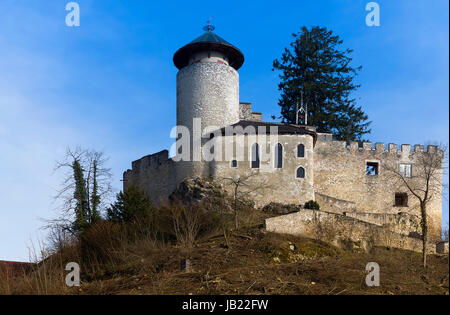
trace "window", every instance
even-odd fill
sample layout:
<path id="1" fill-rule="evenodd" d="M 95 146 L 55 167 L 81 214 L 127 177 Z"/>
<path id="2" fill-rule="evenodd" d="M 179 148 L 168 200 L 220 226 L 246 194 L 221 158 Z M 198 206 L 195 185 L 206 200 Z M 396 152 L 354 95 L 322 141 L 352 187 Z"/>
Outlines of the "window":
<path id="1" fill-rule="evenodd" d="M 237 168 L 238 165 L 237 160 L 232 160 L 231 165 L 232 168 Z"/>
<path id="2" fill-rule="evenodd" d="M 210 148 L 210 154 L 213 155 L 215 154 L 214 143 Z M 211 133 L 210 136 L 210 140 L 214 139 L 214 133 Z"/>
<path id="3" fill-rule="evenodd" d="M 399 167 L 399 172 L 402 177 L 411 177 L 411 173 L 412 165 L 410 164 L 400 164 Z"/>
<path id="4" fill-rule="evenodd" d="M 279 168 L 278 169 L 282 168 L 283 162 L 283 156 L 282 158 L 283 152 L 283 148 L 281 144 L 279 143 L 278 143 L 275 148 L 275 168 Z"/>
<path id="5" fill-rule="evenodd" d="M 297 157 L 301 158 L 305 157 L 305 146 L 303 144 L 299 144 L 297 148 Z"/>
<path id="6" fill-rule="evenodd" d="M 259 147 L 259 146 L 256 142 L 255 144 L 253 144 L 251 152 L 252 157 L 251 162 L 251 168 L 255 169 L 260 167 Z"/>
<path id="7" fill-rule="evenodd" d="M 408 197 L 407 193 L 395 193 L 395 206 L 400 207 L 404 207 L 408 206 Z"/>
<path id="8" fill-rule="evenodd" d="M 379 163 L 377 162 L 366 162 L 366 175 L 373 176 L 378 175 L 379 173 Z"/>
<path id="9" fill-rule="evenodd" d="M 299 167 L 297 170 L 297 172 L 296 177 L 299 178 L 305 178 L 305 169 L 303 167 Z"/>

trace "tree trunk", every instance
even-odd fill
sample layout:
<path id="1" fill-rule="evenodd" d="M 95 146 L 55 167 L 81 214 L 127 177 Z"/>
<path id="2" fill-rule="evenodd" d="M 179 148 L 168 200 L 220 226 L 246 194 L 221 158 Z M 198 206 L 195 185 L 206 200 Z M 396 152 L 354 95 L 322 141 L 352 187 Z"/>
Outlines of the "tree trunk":
<path id="1" fill-rule="evenodd" d="M 238 187 L 235 188 L 234 199 L 234 204 L 235 220 L 235 229 L 237 232 L 238 228 L 238 217 L 237 200 L 237 193 Z"/>
<path id="2" fill-rule="evenodd" d="M 427 266 L 427 248 L 428 232 L 427 219 L 426 208 L 426 204 L 422 202 L 420 206 L 421 208 L 421 221 L 422 235 L 423 253 L 422 251 L 423 257 L 423 267 L 426 268 Z"/>

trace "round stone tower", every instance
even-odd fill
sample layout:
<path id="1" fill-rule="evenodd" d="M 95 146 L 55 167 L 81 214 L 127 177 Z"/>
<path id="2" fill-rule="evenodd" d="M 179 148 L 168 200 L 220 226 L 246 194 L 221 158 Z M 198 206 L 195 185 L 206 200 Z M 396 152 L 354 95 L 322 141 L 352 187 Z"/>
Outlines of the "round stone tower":
<path id="1" fill-rule="evenodd" d="M 207 128 L 216 127 L 217 129 L 239 122 L 239 75 L 237 71 L 242 65 L 244 61 L 244 57 L 241 51 L 220 37 L 213 33 L 214 27 L 208 24 L 204 34 L 178 50 L 173 57 L 174 64 L 179 70 L 177 77 L 177 126 L 184 126 L 189 129 L 191 137 L 190 154 L 191 158 L 190 163 L 182 162 L 177 169 L 179 182 L 187 177 L 212 175 L 210 163 L 197 162 L 199 154 L 195 154 L 192 139 L 195 131 L 199 134 Z M 194 129 L 194 119 L 198 127 Z"/>
<path id="2" fill-rule="evenodd" d="M 208 126 L 224 127 L 239 121 L 239 75 L 237 71 L 242 65 L 244 61 L 244 56 L 238 49 L 212 32 L 213 27 L 208 25 L 204 34 L 180 49 L 175 54 L 173 60 L 175 65 L 179 70 L 177 77 L 177 126 L 187 126 L 192 131 L 193 118 L 200 118 L 202 130 Z"/>

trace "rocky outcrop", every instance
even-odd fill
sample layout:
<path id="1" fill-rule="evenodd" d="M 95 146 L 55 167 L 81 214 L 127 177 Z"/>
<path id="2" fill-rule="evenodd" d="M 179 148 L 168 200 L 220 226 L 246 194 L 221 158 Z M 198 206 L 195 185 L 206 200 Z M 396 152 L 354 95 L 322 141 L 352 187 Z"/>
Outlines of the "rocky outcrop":
<path id="1" fill-rule="evenodd" d="M 189 178 L 180 183 L 174 192 L 169 197 L 170 202 L 180 202 L 188 204 L 197 203 L 202 203 L 206 208 L 220 211 L 221 212 L 232 212 L 232 199 L 224 189 L 222 185 L 211 178 Z"/>

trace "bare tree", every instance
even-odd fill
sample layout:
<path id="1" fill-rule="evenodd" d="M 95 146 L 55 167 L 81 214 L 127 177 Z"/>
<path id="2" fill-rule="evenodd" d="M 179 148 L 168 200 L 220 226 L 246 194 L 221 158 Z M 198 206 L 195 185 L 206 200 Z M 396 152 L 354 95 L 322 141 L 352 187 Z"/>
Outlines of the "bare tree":
<path id="1" fill-rule="evenodd" d="M 265 190 L 273 188 L 271 185 L 264 182 L 257 182 L 251 179 L 259 173 L 255 172 L 252 172 L 248 174 L 240 176 L 232 177 L 223 177 L 218 179 L 227 183 L 225 184 L 232 187 L 233 208 L 234 214 L 235 226 L 235 230 L 238 230 L 239 226 L 238 214 L 241 207 L 246 205 L 249 201 L 249 195 L 254 194 L 262 194 Z"/>
<path id="2" fill-rule="evenodd" d="M 384 169 L 391 175 L 394 180 L 396 185 L 404 187 L 408 192 L 408 194 L 414 196 L 418 201 L 420 206 L 421 220 L 423 265 L 425 269 L 427 265 L 428 220 L 427 217 L 427 208 L 431 200 L 437 195 L 442 194 L 443 187 L 442 182 L 442 178 L 444 173 L 447 168 L 447 145 L 441 145 L 433 146 L 429 145 L 427 151 L 416 155 L 414 163 L 411 165 L 411 169 L 402 167 L 396 164 L 388 164 L 384 165 Z"/>
<path id="3" fill-rule="evenodd" d="M 67 148 L 64 158 L 56 163 L 55 171 L 65 171 L 61 185 L 61 187 L 56 193 L 55 200 L 60 202 L 59 207 L 62 215 L 59 218 L 51 220 L 46 220 L 47 224 L 44 228 L 52 229 L 56 228 L 76 234 L 84 225 L 93 223 L 99 219 L 102 211 L 106 206 L 112 194 L 112 185 L 111 187 L 112 176 L 111 169 L 106 167 L 107 159 L 102 152 L 91 150 L 84 150 L 78 147 L 74 149 Z"/>
<path id="4" fill-rule="evenodd" d="M 184 205 L 180 203 L 175 203 L 171 205 L 170 209 L 172 217 L 174 231 L 178 241 L 182 246 L 188 250 L 188 254 L 190 254 L 202 226 L 202 209 L 197 206 L 188 205 Z"/>

